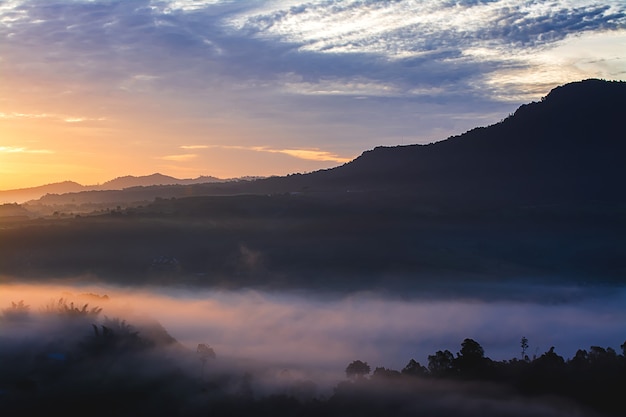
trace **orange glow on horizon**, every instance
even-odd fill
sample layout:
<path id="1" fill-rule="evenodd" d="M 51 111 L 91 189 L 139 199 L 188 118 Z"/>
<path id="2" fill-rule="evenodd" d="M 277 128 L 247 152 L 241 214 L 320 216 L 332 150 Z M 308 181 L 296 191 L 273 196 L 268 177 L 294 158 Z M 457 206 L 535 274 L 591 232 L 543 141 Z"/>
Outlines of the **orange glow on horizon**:
<path id="1" fill-rule="evenodd" d="M 153 113 L 141 106 L 133 113 L 94 112 L 95 103 L 87 101 L 84 105 L 76 104 L 74 109 L 62 104 L 57 111 L 23 110 L 24 106 L 0 104 L 0 190 L 25 188 L 71 180 L 84 185 L 96 185 L 124 175 L 149 175 L 157 172 L 179 178 L 194 178 L 202 175 L 223 178 L 281 175 L 297 172 L 308 172 L 338 165 L 350 159 L 317 149 L 277 149 L 261 146 L 233 146 L 228 143 L 249 141 L 251 126 L 233 126 L 231 122 L 225 120 L 222 126 L 207 126 L 206 122 L 181 123 L 170 113 L 172 109 L 158 109 Z M 207 143 L 212 138 L 219 138 L 219 144 Z M 14 105 L 17 100 L 3 100 Z M 38 102 L 34 109 L 42 109 Z M 48 108 L 57 108 L 52 103 Z"/>

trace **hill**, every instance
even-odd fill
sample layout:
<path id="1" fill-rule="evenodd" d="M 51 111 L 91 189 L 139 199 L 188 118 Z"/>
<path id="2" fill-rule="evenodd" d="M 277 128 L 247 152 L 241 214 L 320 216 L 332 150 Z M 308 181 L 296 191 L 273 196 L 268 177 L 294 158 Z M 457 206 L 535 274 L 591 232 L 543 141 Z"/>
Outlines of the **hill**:
<path id="1" fill-rule="evenodd" d="M 593 200 L 624 201 L 625 196 L 617 191 L 626 174 L 626 139 L 623 134 L 621 118 L 626 110 L 626 83 L 587 80 L 555 88 L 540 102 L 523 105 L 512 115 L 496 125 L 476 129 L 438 143 L 387 148 L 381 147 L 364 153 L 358 158 L 333 172 L 319 176 L 335 183 L 342 183 L 348 186 L 385 188 L 389 186 L 411 188 L 425 199 L 486 204 L 496 202 L 506 204 Z"/>
<path id="2" fill-rule="evenodd" d="M 72 181 L 68 181 L 27 188 L 11 190 L 0 190 L 0 203 L 22 203 L 27 201 L 40 199 L 42 196 L 51 195 L 60 195 L 92 191 L 115 190 L 121 190 L 126 188 L 139 187 L 146 187 L 164 185 L 183 185 L 222 182 L 229 180 L 223 180 L 215 177 L 207 176 L 200 176 L 196 178 L 188 179 L 179 179 L 157 173 L 145 176 L 129 176 L 119 177 L 98 185 L 90 185 L 86 186 Z"/>
<path id="3" fill-rule="evenodd" d="M 469 279 L 504 281 L 519 279 L 544 283 L 558 281 L 626 283 L 626 194 L 621 192 L 626 175 L 626 150 L 621 119 L 626 112 L 626 83 L 589 80 L 556 88 L 539 102 L 525 105 L 498 124 L 470 131 L 434 144 L 376 148 L 337 168 L 306 174 L 236 182 L 136 187 L 115 191 L 94 191 L 47 196 L 25 207 L 31 212 L 42 206 L 72 211 L 41 222 L 26 223 L 2 230 L 0 274 L 43 276 L 92 274 L 121 283 L 183 282 L 211 286 L 278 286 L 356 289 L 430 284 L 438 286 Z M 106 208 L 95 215 L 74 218 L 79 209 L 92 209 L 100 204 Z"/>
<path id="4" fill-rule="evenodd" d="M 46 196 L 40 204 L 62 204 L 71 197 L 74 202 L 89 203 L 125 204 L 138 201 L 150 201 L 157 197 L 167 198 L 189 196 L 214 195 L 341 192 L 391 192 L 396 196 L 430 205 L 457 206 L 509 206 L 592 201 L 625 202 L 626 194 L 617 192 L 626 174 L 626 141 L 623 134 L 622 118 L 626 111 L 626 82 L 612 82 L 592 79 L 557 87 L 540 101 L 521 106 L 515 113 L 495 125 L 473 129 L 463 134 L 430 144 L 389 147 L 378 147 L 341 166 L 308 174 L 300 174 L 249 181 L 233 181 L 225 183 L 186 184 L 178 183 L 156 187 L 147 187 L 141 190 L 129 189 L 121 193 L 109 192 L 74 193 L 67 196 Z"/>
<path id="5" fill-rule="evenodd" d="M 113 179 L 93 188 L 100 190 L 120 190 L 133 187 L 145 187 L 161 185 L 173 185 L 177 184 L 182 185 L 219 182 L 225 181 L 215 177 L 207 176 L 202 176 L 192 179 L 179 179 L 158 173 L 147 175 L 148 176 L 126 176 Z"/>
<path id="6" fill-rule="evenodd" d="M 85 187 L 73 181 L 65 181 L 63 182 L 50 184 L 34 187 L 11 190 L 0 190 L 0 203 L 19 203 L 40 198 L 42 196 L 50 193 L 59 194 L 63 194 L 82 191 Z"/>

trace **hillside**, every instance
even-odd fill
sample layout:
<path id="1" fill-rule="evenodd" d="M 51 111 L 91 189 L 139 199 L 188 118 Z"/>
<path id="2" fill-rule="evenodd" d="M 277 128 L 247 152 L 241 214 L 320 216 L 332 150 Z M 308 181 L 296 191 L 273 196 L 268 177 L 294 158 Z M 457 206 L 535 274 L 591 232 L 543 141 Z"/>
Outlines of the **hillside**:
<path id="1" fill-rule="evenodd" d="M 71 181 L 67 181 L 28 188 L 9 190 L 0 190 L 0 204 L 5 203 L 22 203 L 27 201 L 39 199 L 47 195 L 58 196 L 68 194 L 75 194 L 85 192 L 110 190 L 115 191 L 135 187 L 147 187 L 167 185 L 185 185 L 222 182 L 229 181 L 209 176 L 201 176 L 196 178 L 180 179 L 156 173 L 151 175 L 141 176 L 129 176 L 119 177 L 98 185 L 84 185 Z"/>
<path id="2" fill-rule="evenodd" d="M 60 194 L 72 193 L 81 191 L 86 188 L 82 185 L 72 181 L 65 181 L 63 182 L 50 184 L 34 187 L 11 190 L 0 190 L 0 203 L 20 203 L 31 200 L 37 199 L 44 195 L 49 193 Z"/>
<path id="3" fill-rule="evenodd" d="M 379 148 L 366 152 L 354 161 L 335 170 L 332 179 L 350 186 L 377 186 L 383 188 L 389 185 L 415 187 L 414 191 L 430 198 L 457 201 L 464 199 L 468 202 L 530 203 L 591 200 L 624 201 L 625 195 L 615 192 L 626 175 L 626 144 L 621 119 L 626 111 L 626 83 L 587 80 L 556 88 L 540 102 L 522 106 L 512 115 L 498 124 L 484 128 L 479 128 L 434 144 Z"/>
<path id="4" fill-rule="evenodd" d="M 189 196 L 247 194 L 270 194 L 294 192 L 391 192 L 428 205 L 507 206 L 597 201 L 626 202 L 626 194 L 616 192 L 626 175 L 626 142 L 624 138 L 622 118 L 626 111 L 626 82 L 610 82 L 598 80 L 586 80 L 555 88 L 543 100 L 522 106 L 512 115 L 495 125 L 478 128 L 433 144 L 389 147 L 378 147 L 341 166 L 308 174 L 300 174 L 249 181 L 233 181 L 225 183 L 181 184 L 129 189 L 120 193 L 115 191 L 73 193 L 66 196 L 46 196 L 40 200 L 40 204 L 63 204 L 70 200 L 80 203 L 126 204 L 139 201 L 150 201 L 157 197 L 168 198 Z"/>
<path id="5" fill-rule="evenodd" d="M 226 181 L 215 177 L 207 176 L 202 176 L 191 179 L 180 179 L 158 173 L 145 176 L 129 176 L 119 177 L 97 186 L 91 188 L 99 190 L 120 190 L 133 187 L 147 187 L 161 185 L 183 185 L 207 183 L 221 182 Z"/>
<path id="6" fill-rule="evenodd" d="M 119 283 L 182 283 L 207 286 L 276 286 L 339 289 L 445 286 L 470 279 L 503 282 L 519 280 L 526 282 L 626 283 L 626 196 L 621 190 L 626 177 L 625 144 L 621 120 L 626 111 L 626 83 L 590 80 L 557 88 L 540 102 L 525 105 L 497 125 L 479 128 L 434 144 L 376 148 L 340 167 L 308 174 L 228 183 L 136 187 L 113 191 L 96 191 L 47 196 L 26 207 L 31 213 L 44 206 L 58 212 L 52 219 L 18 223 L 2 230 L 0 274 L 25 277 L 76 276 L 84 274 Z M 76 214 L 99 206 L 99 210 L 78 218 Z"/>

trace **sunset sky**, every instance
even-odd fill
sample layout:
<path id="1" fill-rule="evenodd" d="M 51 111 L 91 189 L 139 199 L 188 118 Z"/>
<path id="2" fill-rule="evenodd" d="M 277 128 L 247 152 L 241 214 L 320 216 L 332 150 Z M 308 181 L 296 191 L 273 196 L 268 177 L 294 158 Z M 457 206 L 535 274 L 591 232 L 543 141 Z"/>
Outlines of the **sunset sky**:
<path id="1" fill-rule="evenodd" d="M 626 80 L 626 3 L 622 0 L 531 0 L 327 1 L 271 0 L 0 0 L 0 189 L 21 188 L 72 179 L 87 186 L 125 175 L 145 175 L 157 172 L 182 178 L 210 175 L 224 178 L 248 175 L 267 175 L 306 172 L 339 165 L 376 146 L 431 142 L 501 120 L 523 103 L 538 100 L 557 85 L 586 78 Z"/>

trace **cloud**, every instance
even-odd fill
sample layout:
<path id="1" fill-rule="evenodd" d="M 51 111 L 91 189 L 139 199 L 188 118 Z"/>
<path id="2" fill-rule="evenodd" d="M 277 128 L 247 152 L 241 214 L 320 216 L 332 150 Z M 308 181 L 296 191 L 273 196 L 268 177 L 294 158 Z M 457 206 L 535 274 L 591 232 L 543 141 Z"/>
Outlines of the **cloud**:
<path id="1" fill-rule="evenodd" d="M 179 154 L 175 155 L 168 155 L 160 157 L 158 158 L 160 159 L 168 161 L 181 162 L 183 162 L 191 160 L 196 158 L 199 156 L 196 154 Z"/>
<path id="2" fill-rule="evenodd" d="M 272 37 L 284 42 L 296 44 L 302 50 L 326 53 L 358 53 L 379 54 L 389 58 L 405 58 L 442 48 L 462 49 L 472 43 L 495 42 L 499 44 L 524 45 L 553 42 L 570 34 L 590 30 L 603 30 L 624 28 L 626 24 L 626 7 L 618 2 L 602 5 L 589 1 L 578 2 L 579 6 L 574 8 L 568 1 L 551 2 L 539 1 L 522 3 L 506 0 L 483 2 L 466 1 L 462 2 L 437 1 L 427 2 L 408 1 L 376 2 L 351 0 L 340 2 L 293 2 L 281 4 L 275 2 L 266 7 L 244 12 L 232 18 L 229 22 L 233 27 L 259 37 Z"/>
<path id="3" fill-rule="evenodd" d="M 210 147 L 207 145 L 183 145 L 179 147 L 182 149 L 188 150 L 201 149 L 206 149 Z"/>
<path id="4" fill-rule="evenodd" d="M 286 154 L 297 158 L 310 160 L 321 161 L 329 161 L 341 163 L 345 163 L 350 161 L 354 158 L 349 158 L 341 157 L 335 154 L 325 151 L 314 149 L 315 150 L 307 149 L 276 149 L 258 148 L 252 149 L 260 152 L 281 153 Z"/>
<path id="5" fill-rule="evenodd" d="M 8 113 L 0 112 L 0 119 L 34 119 L 55 118 L 59 116 L 57 116 L 45 113 L 24 113 L 14 112 Z"/>
<path id="6" fill-rule="evenodd" d="M 23 147 L 5 146 L 0 146 L 0 153 L 16 153 L 39 154 L 50 154 L 54 153 L 54 151 L 45 149 L 31 149 Z"/>
<path id="7" fill-rule="evenodd" d="M 130 3 L 120 2 L 18 3 L 0 12 L 7 16 L 20 15 L 20 22 L 1 32 L 16 34 L 15 47 L 36 43 L 56 45 L 59 53 L 76 57 L 81 65 L 72 60 L 52 60 L 52 66 L 64 65 L 74 76 L 96 75 L 104 82 L 111 81 L 121 89 L 141 91 L 184 86 L 201 92 L 210 85 L 228 89 L 241 87 L 267 92 L 262 86 L 283 86 L 290 91 L 305 94 L 333 94 L 352 88 L 380 96 L 402 96 L 414 90 L 440 87 L 443 79 L 473 89 L 472 79 L 495 72 L 503 62 L 508 67 L 516 63 L 522 70 L 529 62 L 515 57 L 528 51 L 549 47 L 571 35 L 626 29 L 626 7 L 619 0 L 600 5 L 591 1 L 539 1 L 520 3 L 512 0 L 451 2 L 442 0 L 429 2 L 406 1 L 366 2 L 353 0 L 324 2 L 284 1 L 239 4 L 222 1 L 144 1 Z M 301 76 L 301 86 L 290 85 L 284 74 Z M 481 50 L 498 51 L 489 55 L 474 52 Z"/>
<path id="8" fill-rule="evenodd" d="M 107 119 L 103 117 L 97 118 L 92 118 L 77 116 L 72 116 L 56 114 L 44 113 L 26 113 L 14 112 L 8 113 L 0 112 L 0 119 L 10 120 L 29 119 L 49 119 L 61 121 L 68 123 L 77 123 L 89 121 L 104 121 Z"/>
<path id="9" fill-rule="evenodd" d="M 226 145 L 211 145 L 206 147 L 214 148 L 229 149 L 249 151 L 271 153 L 279 153 L 284 154 L 301 159 L 317 161 L 327 161 L 341 163 L 345 163 L 350 161 L 355 158 L 350 158 L 342 157 L 336 154 L 318 149 L 278 149 L 262 146 L 248 146 Z"/>

